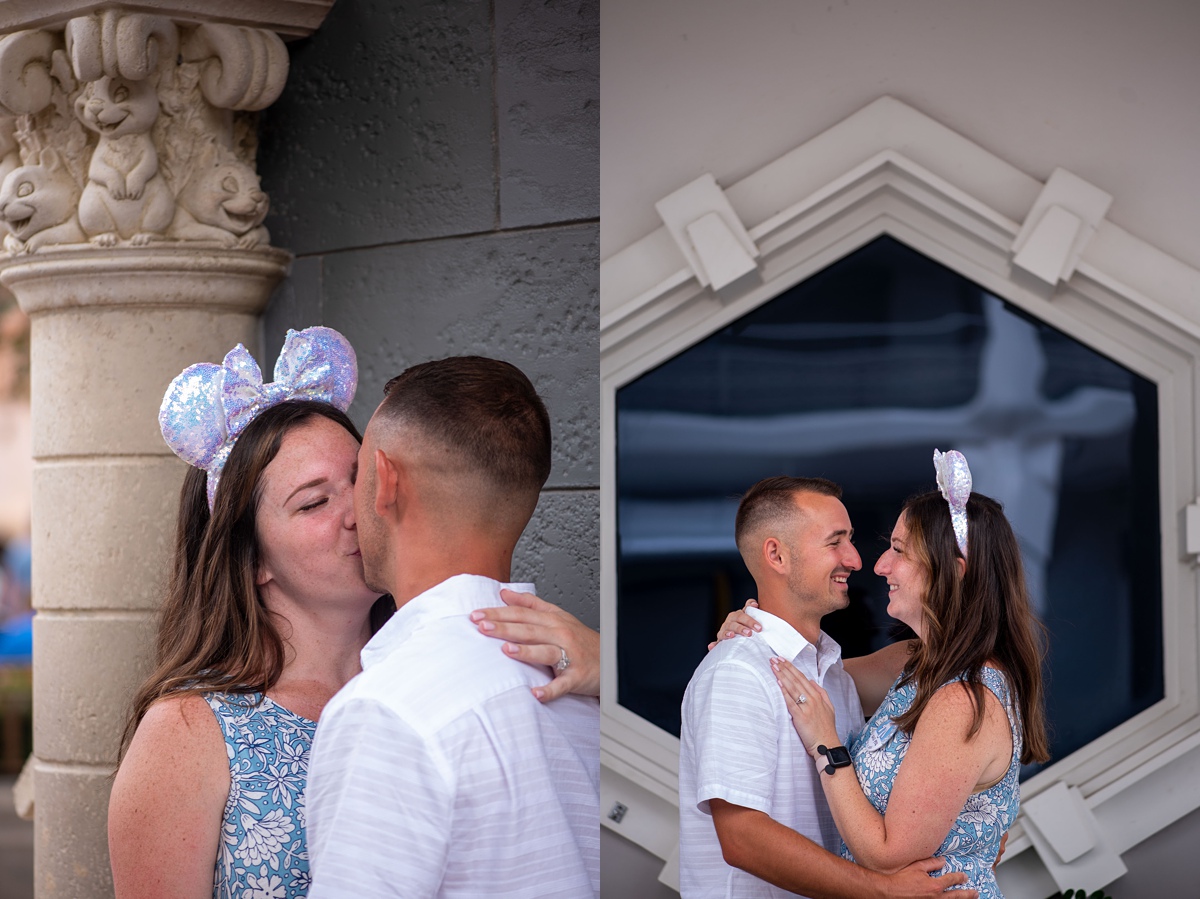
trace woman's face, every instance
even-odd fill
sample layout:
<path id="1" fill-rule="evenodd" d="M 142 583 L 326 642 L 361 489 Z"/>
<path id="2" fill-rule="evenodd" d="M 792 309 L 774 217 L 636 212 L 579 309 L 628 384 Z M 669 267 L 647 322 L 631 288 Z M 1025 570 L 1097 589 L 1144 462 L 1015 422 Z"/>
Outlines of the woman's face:
<path id="1" fill-rule="evenodd" d="M 922 640 L 924 622 L 923 607 L 929 580 L 927 571 L 912 554 L 908 541 L 908 530 L 905 514 L 901 513 L 891 534 L 889 549 L 881 555 L 874 568 L 876 574 L 886 579 L 889 589 L 888 615 L 908 625 Z"/>
<path id="2" fill-rule="evenodd" d="M 364 614 L 378 595 L 365 586 L 354 513 L 353 494 L 359 444 L 353 436 L 337 423 L 322 416 L 314 416 L 286 433 L 277 454 L 263 472 L 256 527 L 261 552 L 257 582 L 264 601 L 278 606 L 283 600 L 309 607 L 345 606 L 351 613 Z"/>

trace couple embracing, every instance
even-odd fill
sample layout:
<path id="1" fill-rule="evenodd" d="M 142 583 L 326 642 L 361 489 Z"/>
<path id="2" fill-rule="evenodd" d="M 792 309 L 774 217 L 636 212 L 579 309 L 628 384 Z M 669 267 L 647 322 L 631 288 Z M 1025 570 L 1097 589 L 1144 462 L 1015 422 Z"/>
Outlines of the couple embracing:
<path id="1" fill-rule="evenodd" d="M 760 482 L 743 496 L 736 519 L 736 543 L 758 588 L 758 606 L 729 616 L 720 641 L 695 671 L 683 701 L 680 770 L 680 863 L 683 899 L 801 895 L 821 899 L 934 896 L 944 891 L 1000 899 L 992 868 L 1019 806 L 1019 764 L 1049 757 L 1042 708 L 1040 626 L 1032 615 L 1015 537 L 997 502 L 971 491 L 970 472 L 961 453 L 934 454 L 939 490 L 908 499 L 874 571 L 889 583 L 888 614 L 911 628 L 918 638 L 843 663 L 840 648 L 820 627 L 822 616 L 848 605 L 847 578 L 862 565 L 839 486 L 820 478 L 775 477 Z"/>
<path id="2" fill-rule="evenodd" d="M 355 352 L 340 333 L 321 327 L 289 333 L 270 384 L 240 344 L 219 364 L 192 365 L 173 381 L 160 408 L 160 425 L 169 447 L 193 466 L 184 480 L 172 579 L 161 613 L 156 668 L 135 698 L 109 805 L 109 838 L 116 899 L 364 899 L 368 897 L 587 896 L 598 893 L 598 635 L 561 610 L 532 596 L 533 586 L 509 584 L 514 547 L 531 516 L 551 466 L 549 416 L 528 378 L 507 362 L 463 356 L 412 366 L 391 381 L 363 436 L 345 414 L 358 385 Z"/>

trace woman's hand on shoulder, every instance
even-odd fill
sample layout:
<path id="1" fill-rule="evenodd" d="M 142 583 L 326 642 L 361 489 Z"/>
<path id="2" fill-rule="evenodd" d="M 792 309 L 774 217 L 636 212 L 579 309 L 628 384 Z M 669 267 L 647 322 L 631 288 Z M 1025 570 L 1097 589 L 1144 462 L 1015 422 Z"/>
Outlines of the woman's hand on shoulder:
<path id="1" fill-rule="evenodd" d="M 590 696 L 600 696 L 600 635 L 563 609 L 532 594 L 503 589 L 500 597 L 507 605 L 480 609 L 471 613 L 471 619 L 486 636 L 506 641 L 502 648 L 507 655 L 524 662 L 554 668 L 554 679 L 544 687 L 534 688 L 533 693 L 539 701 L 547 702 L 569 693 Z M 565 655 L 569 663 L 565 669 L 556 668 Z"/>
<path id="2" fill-rule="evenodd" d="M 816 759 L 818 746 L 834 747 L 841 744 L 836 728 L 836 712 L 824 688 L 811 681 L 785 659 L 772 657 L 770 664 L 782 693 L 795 729 L 809 755 Z"/>
<path id="3" fill-rule="evenodd" d="M 109 843 L 116 899 L 138 899 L 153 896 L 205 899 L 211 895 L 213 871 L 216 862 L 225 803 L 229 793 L 229 765 L 223 737 L 214 714 L 200 695 L 191 694 L 164 698 L 151 706 L 140 723 L 114 779 L 108 814 Z"/>
<path id="4" fill-rule="evenodd" d="M 762 625 L 745 611 L 758 606 L 757 600 L 752 598 L 747 600 L 743 608 L 731 611 L 718 630 L 717 639 L 707 645 L 709 651 L 715 648 L 721 641 L 739 636 L 744 637 L 752 636 L 754 632 L 761 631 Z"/>

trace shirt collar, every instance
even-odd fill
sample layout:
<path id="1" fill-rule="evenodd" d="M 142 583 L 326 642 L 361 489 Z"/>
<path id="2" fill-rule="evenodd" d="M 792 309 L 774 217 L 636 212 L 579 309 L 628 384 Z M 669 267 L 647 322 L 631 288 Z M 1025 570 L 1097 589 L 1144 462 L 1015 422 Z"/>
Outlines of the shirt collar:
<path id="1" fill-rule="evenodd" d="M 385 658 L 412 634 L 433 621 L 460 616 L 466 617 L 473 610 L 488 607 L 506 605 L 500 598 L 500 589 L 507 589 L 532 593 L 536 592 L 533 583 L 504 583 L 479 575 L 459 574 L 445 580 L 415 597 L 398 609 L 369 641 L 361 652 L 361 663 L 365 669 Z"/>
<path id="2" fill-rule="evenodd" d="M 817 645 L 812 644 L 790 624 L 783 619 L 759 608 L 751 607 L 746 609 L 747 613 L 762 625 L 763 629 L 759 634 L 777 655 L 794 663 L 807 646 L 813 646 L 816 667 L 819 677 L 823 678 L 826 671 L 841 658 L 841 649 L 839 644 L 821 630 Z"/>

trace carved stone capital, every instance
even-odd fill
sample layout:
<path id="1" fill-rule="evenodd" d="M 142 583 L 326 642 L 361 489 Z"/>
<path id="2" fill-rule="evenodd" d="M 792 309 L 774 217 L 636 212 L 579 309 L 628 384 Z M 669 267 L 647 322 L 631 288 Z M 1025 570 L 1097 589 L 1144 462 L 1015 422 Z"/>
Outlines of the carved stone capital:
<path id="1" fill-rule="evenodd" d="M 260 315 L 273 289 L 286 274 L 292 257 L 285 251 L 268 247 L 254 253 L 212 248 L 153 246 L 121 252 L 85 247 L 11 260 L 0 268 L 0 283 L 17 297 L 23 310 L 30 315 L 76 307 L 128 307 L 196 309 Z"/>
<path id="2" fill-rule="evenodd" d="M 0 33 L 37 28 L 61 27 L 67 20 L 114 7 L 191 23 L 220 22 L 271 31 L 289 39 L 307 37 L 321 25 L 335 0 L 130 0 L 117 4 L 109 0 L 4 0 L 0 5 Z"/>
<path id="3" fill-rule="evenodd" d="M 4 236 L 0 261 L 92 245 L 120 250 L 158 245 L 254 250 L 270 245 L 264 222 L 269 207 L 255 171 L 257 112 L 270 105 L 283 90 L 289 62 L 283 39 L 270 26 L 279 16 L 255 23 L 255 12 L 283 13 L 295 4 L 244 2 L 234 21 L 198 20 L 191 2 L 164 0 L 119 6 L 89 3 L 60 3 L 58 21 L 0 36 L 0 231 Z"/>

